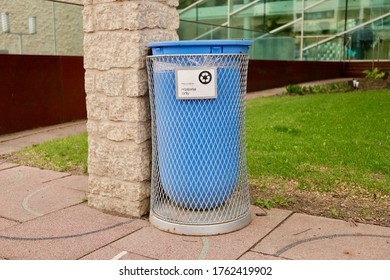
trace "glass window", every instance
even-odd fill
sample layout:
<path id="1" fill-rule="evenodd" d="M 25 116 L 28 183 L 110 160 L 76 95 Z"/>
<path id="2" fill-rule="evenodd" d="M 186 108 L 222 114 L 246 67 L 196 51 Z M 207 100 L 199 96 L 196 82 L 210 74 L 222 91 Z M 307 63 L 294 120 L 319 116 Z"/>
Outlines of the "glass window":
<path id="1" fill-rule="evenodd" d="M 265 48 L 284 46 L 282 50 L 278 51 L 280 57 L 287 57 L 291 59 L 324 60 L 357 59 L 390 59 L 390 18 L 388 14 L 390 10 L 390 0 L 330 0 L 323 2 L 319 0 L 304 0 L 304 11 L 302 11 L 302 0 L 242 0 L 218 1 L 204 0 L 181 15 L 182 22 L 179 38 L 194 39 L 250 39 L 254 41 L 252 49 L 257 49 L 264 52 Z M 266 59 L 263 54 L 251 50 L 251 56 Z M 192 1 L 180 1 L 179 8 L 184 9 Z M 273 53 L 268 56 L 273 59 L 278 56 Z M 230 3 L 230 7 L 226 6 Z"/>

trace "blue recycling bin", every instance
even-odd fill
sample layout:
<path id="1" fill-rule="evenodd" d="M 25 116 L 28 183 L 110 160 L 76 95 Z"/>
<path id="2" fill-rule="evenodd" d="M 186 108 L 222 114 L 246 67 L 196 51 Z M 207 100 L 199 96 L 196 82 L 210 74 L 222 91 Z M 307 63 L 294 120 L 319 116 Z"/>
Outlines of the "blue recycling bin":
<path id="1" fill-rule="evenodd" d="M 204 210 L 217 207 L 228 200 L 233 193 L 239 176 L 240 133 L 242 124 L 240 121 L 242 88 L 241 70 L 238 64 L 238 58 L 234 54 L 247 54 L 252 41 L 238 40 L 216 40 L 212 41 L 180 41 L 156 42 L 148 44 L 152 51 L 153 56 L 163 56 L 164 59 L 153 63 L 153 85 L 152 109 L 155 115 L 156 151 L 158 160 L 159 180 L 167 196 L 178 206 L 196 210 Z M 194 75 L 199 78 L 200 84 L 195 86 L 191 79 Z M 192 94 L 191 90 L 198 91 L 200 95 L 185 97 Z M 180 74 L 184 77 L 180 81 Z M 202 91 L 203 85 L 207 89 Z"/>

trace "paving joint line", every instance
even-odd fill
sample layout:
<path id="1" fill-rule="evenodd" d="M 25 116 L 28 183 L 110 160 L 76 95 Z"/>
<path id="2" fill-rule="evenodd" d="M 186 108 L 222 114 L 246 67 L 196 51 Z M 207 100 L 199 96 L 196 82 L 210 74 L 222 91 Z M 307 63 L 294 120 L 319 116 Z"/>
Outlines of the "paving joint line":
<path id="1" fill-rule="evenodd" d="M 17 224 L 21 224 L 24 222 L 21 222 L 21 221 L 6 217 L 0 215 L 0 218 L 14 222 L 19 223 Z"/>
<path id="2" fill-rule="evenodd" d="M 23 171 L 24 170 L 20 170 L 16 172 L 18 173 L 17 174 L 16 177 L 13 182 L 12 182 L 7 185 L 2 185 L 1 187 L 5 186 L 9 188 L 13 188 L 23 179 L 25 175 Z"/>
<path id="3" fill-rule="evenodd" d="M 86 254 L 83 255 L 76 259 L 79 260 L 95 252 L 116 242 L 126 237 L 139 231 L 145 227 L 140 227 L 140 228 L 132 232 L 118 238 L 110 242 L 95 249 L 91 251 Z M 131 223 L 136 221 L 138 219 L 136 219 L 126 222 L 123 223 L 125 224 L 131 224 Z M 121 248 L 113 247 L 113 248 L 124 251 L 123 250 L 125 249 Z M 133 252 L 126 250 L 124 250 L 128 253 L 130 253 L 134 254 Z"/>
<path id="4" fill-rule="evenodd" d="M 0 166 L 3 164 L 7 163 L 11 164 L 15 164 L 15 166 L 11 166 L 0 170 L 0 172 L 4 171 L 5 170 L 13 169 L 14 168 L 22 166 L 19 164 L 9 162 L 5 161 L 0 161 Z"/>
<path id="5" fill-rule="evenodd" d="M 72 176 L 72 174 L 70 173 L 60 172 L 58 172 L 63 174 L 63 176 L 56 178 L 50 179 L 46 181 L 43 181 L 40 183 L 45 184 L 58 180 L 66 178 Z M 57 172 L 59 171 L 55 171 L 53 172 Z"/>
<path id="6" fill-rule="evenodd" d="M 246 251 L 237 258 L 238 259 L 240 258 L 245 254 L 253 249 L 267 237 L 277 229 L 289 219 L 295 212 L 292 212 L 280 222 L 270 231 L 256 242 Z M 270 255 L 273 256 L 275 257 L 275 255 Z"/>

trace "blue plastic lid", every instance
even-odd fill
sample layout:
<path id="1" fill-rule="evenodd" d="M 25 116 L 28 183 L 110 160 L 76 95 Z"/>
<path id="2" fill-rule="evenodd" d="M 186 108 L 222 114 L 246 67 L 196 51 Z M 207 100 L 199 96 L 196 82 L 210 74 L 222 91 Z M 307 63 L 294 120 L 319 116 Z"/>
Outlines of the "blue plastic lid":
<path id="1" fill-rule="evenodd" d="M 252 46 L 252 41 L 248 40 L 188 40 L 186 41 L 172 41 L 152 42 L 147 44 L 148 47 L 152 48 L 153 55 L 172 54 L 206 54 L 210 53 L 214 54 L 223 53 L 233 54 L 240 53 L 247 53 L 251 44 Z"/>
<path id="2" fill-rule="evenodd" d="M 152 42 L 147 44 L 147 46 L 152 48 L 155 47 L 168 47 L 187 46 L 207 46 L 224 45 L 222 46 L 229 45 L 233 45 L 248 46 L 252 45 L 252 41 L 248 40 L 189 40 L 185 41 L 172 41 Z"/>

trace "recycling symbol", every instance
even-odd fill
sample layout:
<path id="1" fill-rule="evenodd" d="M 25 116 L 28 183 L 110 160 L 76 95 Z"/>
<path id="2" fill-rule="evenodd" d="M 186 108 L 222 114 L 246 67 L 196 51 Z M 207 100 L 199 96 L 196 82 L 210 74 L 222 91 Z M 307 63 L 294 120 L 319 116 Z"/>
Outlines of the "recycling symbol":
<path id="1" fill-rule="evenodd" d="M 202 71 L 199 75 L 199 81 L 203 84 L 209 84 L 211 82 L 212 78 L 212 74 L 208 71 Z"/>

